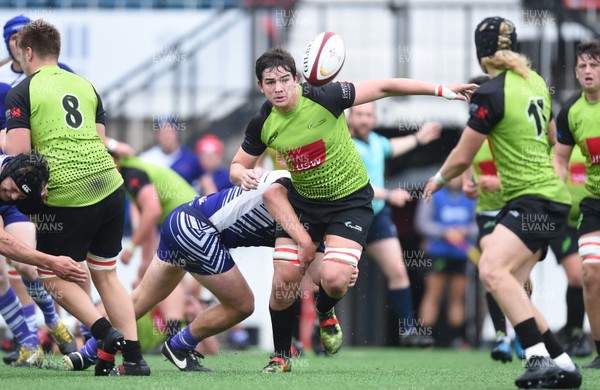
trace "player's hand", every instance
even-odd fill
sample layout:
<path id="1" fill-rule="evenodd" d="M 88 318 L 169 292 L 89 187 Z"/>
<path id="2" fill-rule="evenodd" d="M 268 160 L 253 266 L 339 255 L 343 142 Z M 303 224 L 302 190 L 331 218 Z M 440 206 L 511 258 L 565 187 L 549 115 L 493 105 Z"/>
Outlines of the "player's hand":
<path id="1" fill-rule="evenodd" d="M 463 193 L 469 198 L 475 200 L 479 198 L 479 195 L 477 183 L 476 183 L 472 180 L 463 180 L 462 189 Z"/>
<path id="2" fill-rule="evenodd" d="M 350 288 L 355 286 L 356 283 L 358 278 L 359 272 L 358 266 L 357 265 L 354 269 L 350 279 L 348 287 Z"/>
<path id="3" fill-rule="evenodd" d="M 242 175 L 240 187 L 246 191 L 257 189 L 260 182 L 260 177 L 264 171 L 260 168 L 255 168 L 253 169 L 246 169 Z"/>
<path id="4" fill-rule="evenodd" d="M 298 244 L 298 255 L 300 272 L 303 276 L 306 272 L 306 271 L 314 259 L 316 254 L 317 246 L 311 241 L 306 242 L 308 243 Z"/>
<path id="5" fill-rule="evenodd" d="M 457 100 L 466 101 L 470 99 L 470 97 L 476 90 L 479 86 L 476 84 L 454 84 L 450 85 L 442 86 L 443 88 L 441 96 L 449 100 Z"/>
<path id="6" fill-rule="evenodd" d="M 132 146 L 127 143 L 123 142 L 118 142 L 118 143 L 115 149 L 115 154 L 121 157 L 131 157 L 135 156 L 135 151 Z"/>
<path id="7" fill-rule="evenodd" d="M 387 200 L 387 203 L 393 206 L 398 207 L 404 207 L 408 201 L 412 200 L 412 195 L 408 192 L 403 189 L 396 189 L 389 192 L 389 196 Z"/>
<path id="8" fill-rule="evenodd" d="M 417 138 L 419 145 L 426 145 L 431 142 L 439 138 L 441 134 L 442 128 L 441 123 L 437 122 L 426 122 L 415 135 Z"/>
<path id="9" fill-rule="evenodd" d="M 132 251 L 128 248 L 124 248 L 126 249 L 123 249 L 120 255 L 120 260 L 121 258 L 122 263 L 126 265 L 129 264 L 133 256 L 133 251 Z"/>
<path id="10" fill-rule="evenodd" d="M 501 183 L 499 178 L 497 176 L 489 175 L 481 175 L 478 180 L 480 186 L 483 191 L 489 193 L 498 191 L 501 187 Z"/>
<path id="11" fill-rule="evenodd" d="M 428 181 L 424 189 L 423 194 L 424 198 L 426 202 L 429 202 L 433 194 L 443 188 L 443 185 L 437 184 L 435 178 L 436 177 L 431 177 Z"/>
<path id="12" fill-rule="evenodd" d="M 54 256 L 53 260 L 49 266 L 50 270 L 54 272 L 55 275 L 64 280 L 71 282 L 77 283 L 81 283 L 86 281 L 88 276 L 86 269 L 76 262 L 71 258 L 67 256 Z"/>

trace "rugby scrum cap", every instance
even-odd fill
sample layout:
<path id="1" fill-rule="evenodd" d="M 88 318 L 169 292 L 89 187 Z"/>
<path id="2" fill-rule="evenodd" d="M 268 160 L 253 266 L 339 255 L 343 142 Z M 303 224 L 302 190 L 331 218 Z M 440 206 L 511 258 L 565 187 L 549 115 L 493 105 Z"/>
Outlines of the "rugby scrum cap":
<path id="1" fill-rule="evenodd" d="M 9 54 L 12 58 L 12 56 L 9 45 L 9 41 L 11 36 L 19 31 L 24 26 L 31 22 L 31 19 L 23 15 L 19 15 L 7 21 L 4 26 L 3 36 Z"/>
<path id="2" fill-rule="evenodd" d="M 499 16 L 494 17 L 489 17 L 480 22 L 475 31 L 475 42 L 478 61 L 485 57 L 491 56 L 499 50 L 508 50 L 517 51 L 517 41 L 516 28 L 512 22 Z M 504 31 L 500 32 L 503 22 L 504 24 Z"/>
<path id="3" fill-rule="evenodd" d="M 7 177 L 11 177 L 22 192 L 29 198 L 36 198 L 40 197 L 45 185 L 48 181 L 49 177 L 49 168 L 47 162 L 43 156 L 35 154 L 19 154 L 6 162 L 0 175 L 0 183 Z"/>

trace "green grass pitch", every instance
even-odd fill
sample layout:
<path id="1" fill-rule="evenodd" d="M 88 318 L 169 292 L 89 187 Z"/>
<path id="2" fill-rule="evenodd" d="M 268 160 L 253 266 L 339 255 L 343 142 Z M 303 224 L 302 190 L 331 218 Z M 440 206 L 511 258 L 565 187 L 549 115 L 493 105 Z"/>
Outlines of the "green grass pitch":
<path id="1" fill-rule="evenodd" d="M 0 366 L 0 388 L 26 390 L 45 389 L 104 389 L 108 390 L 129 389 L 157 390 L 212 389 L 275 389 L 279 390 L 302 389 L 312 390 L 321 389 L 396 389 L 400 390 L 437 389 L 514 389 L 514 378 L 523 372 L 521 361 L 515 360 L 507 364 L 492 361 L 487 350 L 474 350 L 468 351 L 346 347 L 335 357 L 317 357 L 308 350 L 303 357 L 295 359 L 292 373 L 281 374 L 262 374 L 261 369 L 268 362 L 268 353 L 259 351 L 232 352 L 227 350 L 215 356 L 210 356 L 203 360 L 203 364 L 215 370 L 211 373 L 182 373 L 160 356 L 145 356 L 153 371 L 151 377 L 94 377 L 92 368 L 78 373 L 63 370 L 61 356 L 48 356 L 45 369 L 18 369 L 4 365 Z M 600 370 L 583 370 L 583 389 L 600 389 Z M 579 366 L 588 362 L 591 358 L 575 360 Z"/>

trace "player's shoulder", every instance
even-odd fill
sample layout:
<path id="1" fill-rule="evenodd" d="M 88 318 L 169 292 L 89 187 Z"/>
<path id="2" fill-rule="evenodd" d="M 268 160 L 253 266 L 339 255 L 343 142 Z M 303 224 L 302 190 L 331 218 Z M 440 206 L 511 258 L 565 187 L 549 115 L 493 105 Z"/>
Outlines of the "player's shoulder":
<path id="1" fill-rule="evenodd" d="M 302 82 L 300 86 L 303 96 L 314 100 L 320 97 L 332 95 L 336 96 L 341 94 L 343 98 L 344 97 L 351 97 L 351 87 L 354 84 L 347 82 L 332 82 L 325 85 L 316 87 L 311 85 L 306 82 Z"/>
<path id="2" fill-rule="evenodd" d="M 565 111 L 566 112 L 574 105 L 579 101 L 581 100 L 585 101 L 585 99 L 582 91 L 578 91 L 573 94 L 567 98 L 567 100 L 563 103 L 561 107 L 561 111 Z"/>
<path id="3" fill-rule="evenodd" d="M 273 106 L 269 101 L 265 101 L 261 106 L 257 112 L 253 115 L 249 122 L 248 128 L 262 128 L 262 126 L 269 116 L 271 114 Z"/>
<path id="4" fill-rule="evenodd" d="M 492 96 L 496 94 L 502 93 L 505 82 L 506 73 L 504 72 L 499 75 L 487 81 L 479 86 L 473 95 L 474 98 L 481 97 L 487 97 Z"/>

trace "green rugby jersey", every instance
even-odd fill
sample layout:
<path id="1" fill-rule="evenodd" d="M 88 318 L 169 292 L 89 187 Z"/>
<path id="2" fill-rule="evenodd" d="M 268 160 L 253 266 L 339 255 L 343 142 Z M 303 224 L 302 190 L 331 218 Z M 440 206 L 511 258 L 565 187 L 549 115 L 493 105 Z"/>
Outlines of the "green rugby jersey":
<path id="1" fill-rule="evenodd" d="M 79 207 L 92 205 L 102 200 L 122 185 L 123 181 L 114 163 L 96 129 L 96 123 L 104 124 L 106 115 L 99 97 L 91 83 L 79 76 L 55 66 L 45 66 L 9 91 L 6 101 L 8 131 L 17 128 L 26 128 L 30 130 L 32 148 L 47 159 L 50 171 L 46 205 L 58 207 Z"/>
<path id="2" fill-rule="evenodd" d="M 552 116 L 550 95 L 545 82 L 536 72 L 530 71 L 529 78 L 525 79 L 508 69 L 500 73 L 495 77 L 485 83 L 476 91 L 471 100 L 469 126 L 476 131 L 488 135 L 502 187 L 503 199 L 504 203 L 523 195 L 534 195 L 564 204 L 571 204 L 571 200 L 564 183 L 556 173 L 552 161 L 552 156 L 547 133 L 547 125 Z"/>
<path id="3" fill-rule="evenodd" d="M 497 176 L 497 170 L 489 141 L 486 139 L 475 156 L 472 163 L 473 167 L 473 176 L 476 182 L 478 182 L 479 176 L 484 175 Z M 478 189 L 479 197 L 476 203 L 476 212 L 479 213 L 486 211 L 499 211 L 504 205 L 502 198 L 502 191 L 501 189 L 495 192 L 485 192 L 479 186 Z"/>
<path id="4" fill-rule="evenodd" d="M 572 146 L 577 145 L 585 159 L 586 172 L 585 187 L 585 197 L 596 199 L 600 199 L 600 131 L 599 127 L 600 119 L 600 100 L 593 103 L 588 103 L 583 92 L 566 101 L 557 118 L 557 122 L 558 142 Z"/>
<path id="5" fill-rule="evenodd" d="M 343 110 L 352 106 L 355 96 L 353 84 L 336 82 L 317 88 L 305 83 L 297 86 L 300 92 L 298 103 L 291 112 L 285 114 L 278 111 L 267 101 L 249 123 L 245 133 L 242 149 L 250 155 L 259 156 L 269 147 L 279 152 L 282 156 L 291 175 L 292 183 L 299 194 L 306 198 L 330 201 L 340 199 L 353 193 L 368 184 L 369 180 L 365 166 L 350 136 Z"/>
<path id="6" fill-rule="evenodd" d="M 125 182 L 125 188 L 129 196 L 135 201 L 138 193 L 147 183 L 153 185 L 158 195 L 162 211 L 160 219 L 161 224 L 170 212 L 177 207 L 184 203 L 190 202 L 195 199 L 198 195 L 194 189 L 178 174 L 170 168 L 152 164 L 135 157 L 123 157 L 119 159 L 119 164 L 121 168 L 121 173 Z"/>

